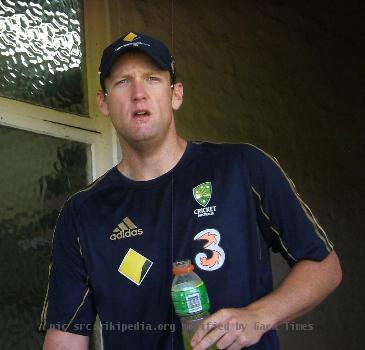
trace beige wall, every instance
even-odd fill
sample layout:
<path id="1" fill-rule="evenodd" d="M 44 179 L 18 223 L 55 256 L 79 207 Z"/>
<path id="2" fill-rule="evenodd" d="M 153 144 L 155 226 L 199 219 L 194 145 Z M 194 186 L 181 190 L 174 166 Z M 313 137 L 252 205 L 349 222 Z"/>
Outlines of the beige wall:
<path id="1" fill-rule="evenodd" d="M 280 331 L 284 348 L 305 349 L 309 347 L 327 349 L 360 348 L 365 341 L 360 319 L 364 311 L 360 297 L 364 294 L 364 273 L 362 268 L 364 243 L 363 205 L 364 185 L 364 126 L 362 118 L 364 109 L 364 44 L 361 33 L 359 9 L 348 2 L 341 9 L 310 1 L 243 1 L 191 0 L 127 1 L 111 1 L 111 38 L 131 30 L 145 32 L 159 37 L 172 47 L 177 63 L 178 78 L 185 84 L 185 103 L 176 117 L 179 132 L 187 138 L 253 143 L 277 157 L 297 185 L 299 191 L 330 235 L 343 262 L 345 277 L 342 287 L 318 309 L 299 321 L 313 324 L 315 331 Z M 275 258 L 275 269 L 280 277 L 286 269 L 282 262 Z M 173 18 L 171 11 L 172 3 L 174 8 Z"/>

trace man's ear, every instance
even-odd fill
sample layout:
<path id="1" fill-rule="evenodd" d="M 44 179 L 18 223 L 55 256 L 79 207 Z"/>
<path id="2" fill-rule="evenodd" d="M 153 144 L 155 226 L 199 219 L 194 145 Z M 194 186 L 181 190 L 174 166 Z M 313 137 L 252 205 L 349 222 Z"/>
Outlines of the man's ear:
<path id="1" fill-rule="evenodd" d="M 106 99 L 106 95 L 102 90 L 98 90 L 96 94 L 96 101 L 98 105 L 100 112 L 106 117 L 110 116 L 109 115 L 109 110 L 108 105 Z"/>
<path id="2" fill-rule="evenodd" d="M 174 85 L 172 93 L 172 107 L 173 111 L 177 111 L 180 107 L 182 105 L 183 99 L 183 84 L 179 82 Z"/>

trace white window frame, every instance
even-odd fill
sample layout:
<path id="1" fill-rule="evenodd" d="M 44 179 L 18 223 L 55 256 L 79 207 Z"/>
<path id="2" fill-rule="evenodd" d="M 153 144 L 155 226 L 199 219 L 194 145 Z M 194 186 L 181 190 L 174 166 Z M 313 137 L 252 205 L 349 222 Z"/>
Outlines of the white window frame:
<path id="1" fill-rule="evenodd" d="M 28 103 L 6 98 L 0 96 L 0 125 L 6 126 L 31 132 L 84 143 L 90 145 L 91 151 L 92 180 L 97 179 L 119 161 L 120 154 L 117 136 L 109 120 L 99 113 L 95 98 L 96 92 L 99 88 L 99 82 L 98 67 L 103 48 L 110 38 L 109 25 L 109 1 L 84 0 L 84 9 L 83 18 L 85 45 L 84 59 L 86 63 L 86 68 L 84 72 L 87 90 L 84 95 L 88 103 L 88 116 L 86 117 Z"/>

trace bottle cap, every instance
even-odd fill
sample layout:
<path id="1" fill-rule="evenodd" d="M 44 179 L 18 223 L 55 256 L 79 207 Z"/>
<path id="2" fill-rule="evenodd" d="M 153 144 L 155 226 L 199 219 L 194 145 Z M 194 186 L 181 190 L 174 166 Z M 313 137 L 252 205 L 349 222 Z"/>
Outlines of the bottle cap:
<path id="1" fill-rule="evenodd" d="M 189 259 L 185 259 L 187 260 L 180 260 L 173 263 L 173 270 L 172 270 L 174 275 L 179 275 L 191 272 L 194 268 L 194 266 Z"/>

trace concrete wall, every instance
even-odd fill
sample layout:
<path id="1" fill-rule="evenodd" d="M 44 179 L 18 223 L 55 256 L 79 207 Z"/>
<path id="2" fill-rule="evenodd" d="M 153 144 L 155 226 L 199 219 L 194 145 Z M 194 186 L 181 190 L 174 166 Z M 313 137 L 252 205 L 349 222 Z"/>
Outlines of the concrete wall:
<path id="1" fill-rule="evenodd" d="M 185 100 L 183 108 L 176 116 L 178 128 L 181 134 L 189 139 L 253 143 L 277 157 L 334 242 L 343 265 L 344 279 L 341 288 L 317 309 L 298 321 L 295 327 L 281 327 L 280 333 L 284 349 L 361 349 L 365 343 L 365 334 L 362 330 L 364 285 L 363 256 L 364 245 L 363 198 L 365 193 L 364 178 L 364 84 L 364 53 L 363 4 L 348 1 L 339 8 L 330 1 L 229 1 L 207 0 L 116 1 L 112 3 L 112 38 L 129 30 L 141 31 L 158 36 L 172 47 L 177 63 L 178 76 L 185 84 Z M 281 260 L 273 257 L 277 280 L 288 270 Z M 314 331 L 296 330 L 301 324 L 311 324 Z"/>

